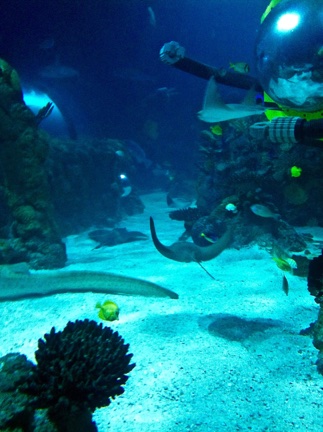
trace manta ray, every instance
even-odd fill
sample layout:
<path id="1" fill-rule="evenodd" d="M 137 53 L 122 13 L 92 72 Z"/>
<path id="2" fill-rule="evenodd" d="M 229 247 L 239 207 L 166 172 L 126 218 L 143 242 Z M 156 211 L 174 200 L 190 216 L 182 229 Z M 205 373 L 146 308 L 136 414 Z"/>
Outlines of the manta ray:
<path id="1" fill-rule="evenodd" d="M 165 257 L 175 261 L 188 263 L 193 262 L 197 263 L 214 279 L 201 264 L 201 262 L 211 260 L 220 254 L 229 244 L 231 240 L 231 230 L 229 227 L 222 236 L 213 244 L 207 247 L 202 247 L 190 242 L 180 241 L 176 242 L 169 246 L 162 245 L 157 236 L 154 221 L 152 217 L 150 217 L 150 227 L 151 235 L 155 248 Z"/>
<path id="2" fill-rule="evenodd" d="M 250 116 L 264 114 L 265 108 L 256 104 L 225 104 L 221 99 L 218 93 L 216 83 L 214 77 L 211 77 L 208 83 L 204 100 L 203 108 L 198 114 L 199 119 L 205 122 L 209 123 L 213 123 L 226 121 Z"/>

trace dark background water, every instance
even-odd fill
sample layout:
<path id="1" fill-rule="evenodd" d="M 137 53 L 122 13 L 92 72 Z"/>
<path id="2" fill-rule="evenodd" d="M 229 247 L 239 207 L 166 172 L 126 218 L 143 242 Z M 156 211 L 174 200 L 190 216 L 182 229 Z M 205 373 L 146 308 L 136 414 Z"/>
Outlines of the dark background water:
<path id="1" fill-rule="evenodd" d="M 79 135 L 85 134 L 94 137 L 109 137 L 136 140 L 153 160 L 161 162 L 167 161 L 179 167 L 191 166 L 199 130 L 203 127 L 195 115 L 201 108 L 206 82 L 162 64 L 159 58 L 159 51 L 163 44 L 172 40 L 176 41 L 185 47 L 187 56 L 218 67 L 229 67 L 229 62 L 246 61 L 251 65 L 251 75 L 254 71 L 253 57 L 254 46 L 261 15 L 268 4 L 268 0 L 259 0 L 252 2 L 245 0 L 109 0 L 19 0 L 11 0 L 1 5 L 0 24 L 0 56 L 17 69 L 24 85 L 45 89 L 72 118 Z M 78 71 L 78 76 L 63 79 L 41 77 L 41 70 L 52 64 L 68 66 Z M 230 88 L 221 89 L 225 98 L 233 102 L 243 97 L 237 90 Z M 170 88 L 174 91 L 169 96 L 157 90 L 164 87 Z M 153 10 L 157 22 L 152 24 L 148 8 Z"/>

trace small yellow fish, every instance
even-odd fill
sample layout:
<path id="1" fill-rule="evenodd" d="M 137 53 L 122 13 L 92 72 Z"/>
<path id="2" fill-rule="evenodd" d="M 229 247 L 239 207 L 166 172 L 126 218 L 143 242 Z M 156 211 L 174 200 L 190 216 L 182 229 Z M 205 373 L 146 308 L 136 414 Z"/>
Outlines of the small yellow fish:
<path id="1" fill-rule="evenodd" d="M 284 271 L 289 271 L 287 272 L 293 273 L 293 270 L 297 269 L 297 264 L 295 260 L 291 258 L 287 257 L 283 257 L 273 256 L 273 258 L 272 258 L 275 262 L 278 268 Z"/>
<path id="2" fill-rule="evenodd" d="M 99 318 L 106 321 L 111 321 L 118 320 L 119 314 L 119 308 L 115 302 L 108 300 L 101 304 L 99 301 L 96 305 L 96 308 L 100 309 L 98 313 Z"/>
<path id="3" fill-rule="evenodd" d="M 231 68 L 236 72 L 243 74 L 245 74 L 249 72 L 250 70 L 250 68 L 248 64 L 244 62 L 240 62 L 232 63 L 230 61 L 230 68 Z"/>
<path id="4" fill-rule="evenodd" d="M 272 258 L 275 262 L 278 268 L 284 271 L 292 272 L 292 268 L 289 262 L 282 258 L 275 256 L 272 257 Z"/>
<path id="5" fill-rule="evenodd" d="M 212 133 L 213 134 L 219 136 L 221 136 L 223 132 L 221 126 L 217 124 L 218 125 L 214 125 L 210 127 L 210 129 Z"/>
<path id="6" fill-rule="evenodd" d="M 290 172 L 292 177 L 300 177 L 302 172 L 302 168 L 295 166 L 294 166 L 290 168 Z"/>

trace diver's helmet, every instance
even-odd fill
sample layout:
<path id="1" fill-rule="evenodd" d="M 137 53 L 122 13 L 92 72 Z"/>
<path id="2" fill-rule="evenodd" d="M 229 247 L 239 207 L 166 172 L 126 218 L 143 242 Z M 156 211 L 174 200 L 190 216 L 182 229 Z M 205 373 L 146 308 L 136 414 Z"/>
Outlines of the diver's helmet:
<path id="1" fill-rule="evenodd" d="M 256 44 L 256 63 L 259 79 L 263 88 L 273 101 L 277 103 L 289 115 L 298 115 L 308 120 L 323 117 L 323 0 L 272 0 L 262 18 L 262 23 L 260 27 Z"/>

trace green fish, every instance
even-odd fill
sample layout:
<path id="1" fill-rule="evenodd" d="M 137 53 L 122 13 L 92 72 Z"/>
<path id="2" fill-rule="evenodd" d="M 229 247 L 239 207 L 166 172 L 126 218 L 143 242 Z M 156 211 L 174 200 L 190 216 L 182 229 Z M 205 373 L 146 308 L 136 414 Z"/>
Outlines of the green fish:
<path id="1" fill-rule="evenodd" d="M 240 62 L 232 63 L 230 61 L 230 68 L 234 70 L 235 72 L 243 74 L 248 73 L 250 70 L 250 68 L 248 64 L 244 62 Z"/>
<path id="2" fill-rule="evenodd" d="M 119 318 L 119 308 L 115 302 L 108 300 L 101 304 L 102 303 L 98 302 L 95 307 L 99 309 L 98 315 L 100 319 L 107 321 L 111 321 L 118 320 Z"/>

